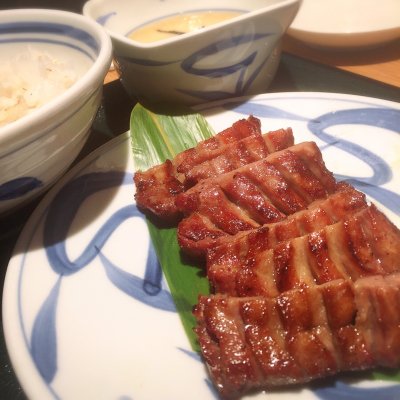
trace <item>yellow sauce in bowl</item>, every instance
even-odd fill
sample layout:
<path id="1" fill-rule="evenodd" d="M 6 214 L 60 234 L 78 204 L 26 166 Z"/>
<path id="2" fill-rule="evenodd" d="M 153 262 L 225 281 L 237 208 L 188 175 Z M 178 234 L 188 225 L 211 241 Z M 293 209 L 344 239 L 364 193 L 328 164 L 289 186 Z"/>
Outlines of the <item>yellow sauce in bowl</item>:
<path id="1" fill-rule="evenodd" d="M 146 43 L 153 42 L 174 37 L 201 29 L 219 22 L 236 17 L 242 14 L 241 12 L 227 11 L 208 11 L 204 12 L 192 13 L 174 15 L 151 23 L 135 30 L 127 36 L 136 41 Z"/>

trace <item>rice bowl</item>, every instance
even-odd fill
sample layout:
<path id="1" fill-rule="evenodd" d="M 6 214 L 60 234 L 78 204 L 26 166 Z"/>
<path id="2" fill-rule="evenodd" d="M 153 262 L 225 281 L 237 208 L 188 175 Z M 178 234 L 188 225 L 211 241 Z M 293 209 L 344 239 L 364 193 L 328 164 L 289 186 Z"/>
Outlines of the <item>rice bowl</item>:
<path id="1" fill-rule="evenodd" d="M 111 63 L 112 47 L 110 38 L 100 26 L 82 15 L 64 11 L 48 10 L 21 9 L 0 11 L 0 69 L 6 72 L 7 79 L 0 87 L 0 105 L 5 116 L 0 131 L 0 166 L 2 173 L 0 184 L 0 215 L 15 209 L 25 204 L 42 193 L 63 174 L 77 156 L 85 143 L 101 100 L 103 81 Z M 56 71 L 43 70 L 43 65 L 34 62 L 39 58 L 44 65 L 61 67 Z M 7 75 L 14 72 L 11 78 Z M 29 96 L 29 90 L 33 90 Z M 10 113 L 15 115 L 11 118 Z"/>

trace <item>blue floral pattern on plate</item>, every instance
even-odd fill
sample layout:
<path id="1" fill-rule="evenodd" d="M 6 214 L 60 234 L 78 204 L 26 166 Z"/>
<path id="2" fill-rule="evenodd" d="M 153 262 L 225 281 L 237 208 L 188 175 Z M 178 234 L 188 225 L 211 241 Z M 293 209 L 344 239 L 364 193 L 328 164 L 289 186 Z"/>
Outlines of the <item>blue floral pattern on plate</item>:
<path id="1" fill-rule="evenodd" d="M 11 357 L 17 366 L 16 371 L 27 393 L 35 399 L 36 387 L 42 385 L 41 393 L 48 398 L 72 398 L 66 384 L 59 384 L 64 380 L 73 384 L 76 376 L 69 376 L 65 353 L 75 349 L 65 345 L 78 340 L 60 328 L 62 321 L 76 318 L 81 325 L 87 316 L 78 310 L 78 316 L 69 309 L 73 293 L 83 305 L 90 300 L 90 294 L 102 289 L 109 297 L 110 302 L 123 305 L 124 310 L 136 309 L 139 320 L 146 320 L 148 314 L 154 314 L 155 321 L 172 321 L 177 333 L 181 334 L 174 304 L 165 283 L 141 213 L 137 209 L 133 201 L 133 167 L 129 151 L 129 134 L 117 138 L 91 155 L 72 170 L 68 175 L 43 201 L 25 228 L 10 264 L 5 287 L 5 333 Z M 271 94 L 245 99 L 236 99 L 204 106 L 201 110 L 217 130 L 244 116 L 252 114 L 261 119 L 265 130 L 293 125 L 296 141 L 315 140 L 322 150 L 327 162 L 338 166 L 339 172 L 333 168 L 338 179 L 346 180 L 365 192 L 398 220 L 400 213 L 399 171 L 394 167 L 396 163 L 396 146 L 400 149 L 399 125 L 400 107 L 393 103 L 352 96 L 320 94 Z M 171 348 L 173 356 L 170 360 L 171 368 L 163 369 L 162 373 L 172 378 L 180 372 L 187 374 L 187 381 L 171 389 L 159 390 L 160 396 L 180 398 L 179 386 L 189 385 L 193 399 L 218 398 L 204 370 L 199 356 L 191 350 L 183 338 L 179 344 L 164 344 Z M 333 400 L 339 397 L 359 399 L 392 399 L 400 397 L 400 385 L 395 382 L 379 383 L 367 375 L 368 386 L 347 384 L 339 380 L 332 384 L 307 387 L 295 394 L 305 399 Z M 114 398 L 129 399 L 151 398 L 152 388 L 135 385 L 135 374 L 132 378 L 132 387 L 114 384 Z M 129 347 L 156 346 L 150 335 L 162 342 L 167 330 L 155 323 L 161 331 L 154 333 L 154 327 L 144 330 L 144 343 L 121 343 Z M 111 337 L 115 336 L 112 313 L 100 324 Z M 141 358 L 127 362 L 131 368 L 146 361 L 150 353 L 143 353 Z M 41 274 L 44 285 L 26 284 L 35 274 Z M 116 326 L 117 331 L 134 330 L 129 322 Z M 140 253 L 133 264 L 120 257 L 121 250 L 129 258 Z M 78 284 L 84 292 L 68 291 L 72 281 Z M 129 239 L 121 248 L 118 243 L 128 237 L 137 242 L 132 244 Z M 153 375 L 157 370 L 156 365 L 153 371 L 142 371 L 139 375 Z M 20 359 L 30 359 L 30 365 L 20 365 Z M 31 308 L 30 299 L 35 296 L 39 298 Z M 110 356 L 111 351 L 102 347 L 101 351 Z M 37 251 L 40 256 L 40 266 L 36 264 Z M 95 281 L 88 279 L 87 274 L 94 274 Z M 352 166 L 353 161 L 360 166 L 360 171 Z M 376 137 L 362 134 L 364 129 Z M 75 359 L 76 368 L 80 368 L 79 359 Z M 359 142 L 360 132 L 365 141 Z M 99 383 L 99 394 L 104 384 Z M 381 145 L 374 148 L 374 141 Z M 83 219 L 81 225 L 73 225 Z M 93 369 L 101 369 L 95 363 Z M 88 382 L 89 391 L 94 390 Z M 101 313 L 95 317 L 101 320 Z"/>

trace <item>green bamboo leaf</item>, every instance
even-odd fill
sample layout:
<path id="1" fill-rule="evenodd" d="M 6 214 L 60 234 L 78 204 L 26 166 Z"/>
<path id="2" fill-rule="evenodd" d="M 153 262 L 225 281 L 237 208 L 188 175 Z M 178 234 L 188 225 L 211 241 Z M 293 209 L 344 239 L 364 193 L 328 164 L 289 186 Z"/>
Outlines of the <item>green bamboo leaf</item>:
<path id="1" fill-rule="evenodd" d="M 398 370 L 389 370 L 391 371 L 385 370 L 378 370 L 372 373 L 373 379 L 378 380 L 385 380 L 391 382 L 400 382 L 400 371 Z"/>
<path id="2" fill-rule="evenodd" d="M 193 147 L 200 141 L 211 137 L 214 133 L 212 129 L 201 115 L 183 109 L 173 114 L 167 111 L 151 111 L 138 103 L 134 108 L 131 114 L 130 125 L 132 151 L 136 168 L 143 170 L 163 162 L 167 159 L 172 159 L 175 155 L 184 150 Z"/>
<path id="3" fill-rule="evenodd" d="M 163 111 L 150 111 L 140 104 L 136 104 L 131 113 L 130 126 L 131 144 L 134 163 L 136 169 L 144 170 L 172 158 L 181 151 L 193 147 L 200 141 L 211 137 L 214 133 L 205 118 L 199 114 L 187 110 Z M 197 302 L 198 294 L 209 294 L 209 283 L 198 267 L 189 263 L 182 258 L 177 240 L 176 228 L 160 228 L 147 218 L 147 224 L 151 239 L 174 300 L 184 328 L 193 349 L 199 351 L 198 345 L 193 331 L 195 320 L 192 314 L 192 308 Z"/>
<path id="4" fill-rule="evenodd" d="M 185 262 L 181 257 L 177 240 L 176 228 L 164 229 L 157 228 L 149 219 L 147 222 L 151 238 L 161 265 L 180 317 L 181 321 L 193 349 L 197 351 L 199 350 L 196 338 L 193 332 L 195 324 L 195 319 L 192 313 L 193 306 L 197 303 L 198 294 L 209 294 L 209 285 L 208 281 L 197 266 Z"/>

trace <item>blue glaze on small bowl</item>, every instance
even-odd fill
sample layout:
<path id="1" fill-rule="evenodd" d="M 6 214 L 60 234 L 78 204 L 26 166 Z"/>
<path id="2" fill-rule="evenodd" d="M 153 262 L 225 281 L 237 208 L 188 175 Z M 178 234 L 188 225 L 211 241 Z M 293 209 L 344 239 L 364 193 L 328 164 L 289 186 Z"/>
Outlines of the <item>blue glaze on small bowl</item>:
<path id="1" fill-rule="evenodd" d="M 150 103 L 169 102 L 192 105 L 231 97 L 265 92 L 273 78 L 279 63 L 281 38 L 297 13 L 300 0 L 217 0 L 188 1 L 178 0 L 149 0 L 145 2 L 137 0 L 128 2 L 121 0 L 90 0 L 84 6 L 83 13 L 103 25 L 112 38 L 116 64 L 121 76 L 121 81 L 129 93 L 141 101 Z M 240 15 L 208 27 L 171 38 L 149 43 L 142 43 L 129 39 L 128 35 L 134 30 L 144 25 L 171 15 L 213 10 L 218 11 L 240 11 Z"/>

